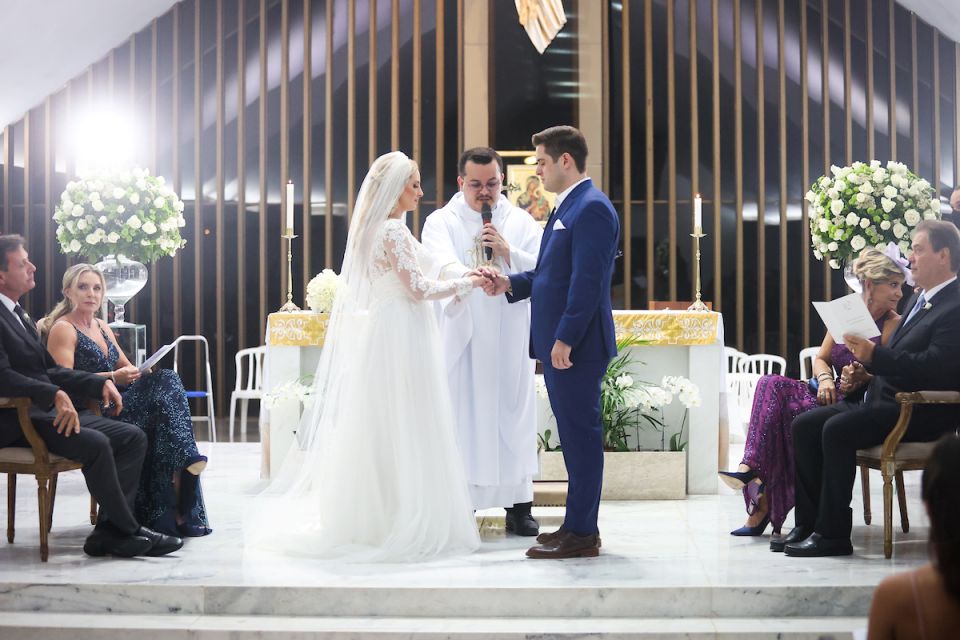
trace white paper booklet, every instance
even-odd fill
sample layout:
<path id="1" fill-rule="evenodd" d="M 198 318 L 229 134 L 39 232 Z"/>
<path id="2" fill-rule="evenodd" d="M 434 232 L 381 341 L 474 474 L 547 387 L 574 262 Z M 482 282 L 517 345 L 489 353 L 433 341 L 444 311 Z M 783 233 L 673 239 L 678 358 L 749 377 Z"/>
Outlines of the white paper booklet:
<path id="1" fill-rule="evenodd" d="M 843 334 L 850 334 L 870 339 L 881 334 L 860 294 L 852 293 L 828 302 L 812 302 L 815 308 L 836 343 L 844 345 Z"/>
<path id="2" fill-rule="evenodd" d="M 139 366 L 139 370 L 141 373 L 145 373 L 161 360 L 164 356 L 172 350 L 180 340 L 180 338 L 178 338 L 171 343 L 163 346 L 148 358 Z"/>

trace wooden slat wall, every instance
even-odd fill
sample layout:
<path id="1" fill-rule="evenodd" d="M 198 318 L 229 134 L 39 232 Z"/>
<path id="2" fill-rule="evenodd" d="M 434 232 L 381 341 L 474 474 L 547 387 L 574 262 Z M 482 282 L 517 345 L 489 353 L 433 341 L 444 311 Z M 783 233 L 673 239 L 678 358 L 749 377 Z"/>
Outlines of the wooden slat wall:
<path id="1" fill-rule="evenodd" d="M 444 179 L 456 161 L 445 145 L 452 135 L 444 121 L 447 92 L 458 90 L 459 53 L 455 50 L 458 34 L 449 29 L 446 20 L 463 15 L 460 0 L 349 0 L 240 0 L 236 2 L 185 0 L 157 19 L 20 119 L 0 129 L 1 231 L 27 234 L 33 259 L 41 268 L 31 310 L 38 315 L 58 301 L 63 260 L 56 251 L 51 213 L 76 165 L 70 150 L 65 158 L 56 157 L 78 113 L 96 105 L 97 96 L 112 97 L 124 108 L 141 109 L 146 141 L 140 164 L 155 171 L 163 156 L 172 188 L 181 193 L 191 180 L 197 196 L 186 202 L 188 245 L 172 260 L 163 259 L 150 265 L 151 283 L 127 308 L 131 321 L 147 323 L 150 348 L 184 333 L 206 334 L 210 344 L 218 411 L 224 415 L 233 383 L 233 353 L 263 341 L 266 317 L 286 299 L 286 246 L 280 238 L 286 179 L 297 182 L 294 300 L 303 307 L 304 284 L 322 267 L 338 268 L 341 257 L 335 253 L 347 226 L 338 217 L 345 207 L 349 215 L 366 166 L 377 156 L 399 146 L 423 166 L 436 167 L 437 184 L 412 218 L 417 233 L 423 217 L 453 191 Z M 437 48 L 435 60 L 424 56 L 425 37 Z M 292 96 L 302 82 L 302 115 Z M 262 98 L 247 111 L 250 87 Z M 378 99 L 377 84 L 385 79 L 390 89 Z M 366 84 L 369 96 L 358 103 L 356 90 Z M 377 128 L 378 115 L 390 125 Z M 425 83 L 425 72 L 435 73 L 435 78 Z M 403 107 L 413 118 L 398 116 Z"/>
<path id="2" fill-rule="evenodd" d="M 794 343 L 817 344 L 823 329 L 809 302 L 842 293 L 840 273 L 814 260 L 810 246 L 808 209 L 803 196 L 813 180 L 832 166 L 876 158 L 879 137 L 890 138 L 889 154 L 879 160 L 896 159 L 897 74 L 910 69 L 910 101 L 899 103 L 900 117 L 909 109 L 909 130 L 899 132 L 912 144 L 905 159 L 914 169 L 934 166 L 928 177 L 946 197 L 960 179 L 959 89 L 947 96 L 925 112 L 919 97 L 939 86 L 946 69 L 960 69 L 959 44 L 942 56 L 939 44 L 945 36 L 933 29 L 934 62 L 926 77 L 918 71 L 918 47 L 931 47 L 925 26 L 892 0 L 776 0 L 645 0 L 631 3 L 610 3 L 608 11 L 619 20 L 616 50 L 607 46 L 619 93 L 611 103 L 611 122 L 622 123 L 621 130 L 609 135 L 623 140 L 612 160 L 621 162 L 612 175 L 623 175 L 623 185 L 615 185 L 625 238 L 644 239 L 646 260 L 638 259 L 629 240 L 623 243 L 625 284 L 646 276 L 645 299 L 633 285 L 623 287 L 620 300 L 627 308 L 645 308 L 651 299 L 686 299 L 695 274 L 676 270 L 680 257 L 688 258 L 686 227 L 694 193 L 701 192 L 714 214 L 706 217 L 701 271 L 710 290 L 701 292 L 725 315 L 727 344 L 755 351 L 779 353 L 794 362 Z M 952 149 L 922 139 L 931 130 L 936 141 L 945 126 L 954 126 Z M 953 176 L 941 176 L 941 158 L 955 158 Z M 910 49 L 897 52 L 896 36 L 911 43 Z M 643 186 L 634 178 L 636 165 L 642 164 Z M 667 257 L 654 255 L 663 243 L 670 249 Z M 713 171 L 710 181 L 702 178 L 705 167 Z M 685 31 L 689 41 L 676 44 Z M 723 275 L 736 273 L 724 283 Z"/>
<path id="3" fill-rule="evenodd" d="M 3 232 L 27 233 L 43 271 L 32 305 L 43 310 L 56 302 L 63 259 L 53 252 L 50 212 L 76 162 L 62 143 L 78 113 L 104 95 L 147 109 L 145 166 L 167 165 L 171 184 L 179 193 L 192 180 L 196 196 L 187 203 L 189 244 L 176 258 L 150 265 L 155 278 L 130 308 L 133 321 L 148 322 L 151 347 L 182 333 L 206 332 L 212 343 L 219 409 L 223 411 L 232 379 L 232 351 L 262 342 L 266 317 L 285 297 L 285 248 L 279 240 L 284 178 L 294 178 L 298 206 L 294 298 L 302 305 L 303 283 L 321 267 L 337 267 L 345 227 L 341 212 L 349 214 L 365 167 L 375 156 L 400 145 L 436 177 L 436 188 L 412 218 L 416 232 L 426 213 L 451 192 L 451 141 L 463 141 L 463 123 L 445 121 L 447 96 L 462 110 L 465 73 L 458 54 L 464 43 L 463 0 L 259 0 L 208 4 L 185 0 L 16 122 L 3 126 L 0 152 Z M 820 328 L 808 302 L 840 291 L 837 273 L 811 259 L 803 192 L 812 179 L 833 165 L 874 155 L 880 139 L 889 139 L 888 157 L 933 167 L 929 180 L 939 179 L 945 196 L 960 179 L 960 86 L 923 114 L 918 100 L 930 82 L 920 79 L 918 47 L 929 47 L 917 19 L 891 0 L 868 1 L 865 14 L 852 0 L 645 0 L 629 3 L 570 2 L 568 10 L 620 12 L 620 51 L 614 51 L 604 28 L 610 78 L 622 85 L 618 99 L 606 102 L 611 115 L 620 111 L 623 130 L 614 133 L 606 122 L 603 158 L 622 165 L 606 175 L 622 175 L 624 236 L 645 236 L 643 249 L 624 241 L 624 268 L 631 275 L 653 274 L 659 240 L 669 245 L 668 276 L 656 289 L 650 275 L 645 299 L 625 287 L 624 306 L 644 309 L 651 298 L 686 298 L 690 281 L 677 274 L 678 256 L 689 252 L 686 231 L 693 193 L 700 191 L 714 214 L 705 218 L 704 270 L 713 272 L 711 291 L 702 292 L 726 315 L 728 344 L 784 352 L 788 333 L 800 333 L 806 345 L 818 340 Z M 942 35 L 933 30 L 932 83 L 960 69 L 960 44 L 941 56 Z M 802 314 L 791 318 L 788 269 L 801 272 Z M 853 87 L 859 46 L 868 52 L 864 106 Z M 923 143 L 920 131 L 938 132 L 952 126 L 952 148 Z M 796 55 L 811 64 L 800 64 L 798 112 L 787 72 Z M 897 111 L 908 110 L 907 149 L 897 143 Z M 802 210 L 802 234 L 786 234 L 787 211 Z M 764 210 L 777 206 L 779 233 L 766 234 Z M 858 139 L 852 113 L 865 106 L 866 136 Z M 802 147 L 787 150 L 789 126 L 801 128 Z M 291 101 L 292 83 L 302 83 L 302 115 Z M 910 100 L 897 105 L 898 62 L 901 85 L 910 87 Z M 654 66 L 654 36 L 665 53 L 664 69 Z M 610 135 L 624 138 L 621 153 L 609 153 Z M 953 176 L 940 175 L 940 159 L 953 159 Z M 436 43 L 437 55 L 427 60 L 424 37 Z M 248 88 L 262 97 L 246 111 Z M 303 76 L 295 78 L 291 61 L 302 61 Z M 665 76 L 668 90 L 655 94 L 656 81 Z M 756 198 L 757 220 L 743 214 Z M 233 61 L 228 39 L 236 38 L 236 65 Z M 237 141 L 227 141 L 235 117 Z M 236 224 L 236 244 L 224 231 Z M 736 274 L 726 285 L 717 274 Z M 733 43 L 721 40 L 732 26 Z M 874 80 L 889 84 L 877 92 Z M 236 287 L 234 298 L 220 294 Z M 229 175 L 236 167 L 236 190 Z"/>

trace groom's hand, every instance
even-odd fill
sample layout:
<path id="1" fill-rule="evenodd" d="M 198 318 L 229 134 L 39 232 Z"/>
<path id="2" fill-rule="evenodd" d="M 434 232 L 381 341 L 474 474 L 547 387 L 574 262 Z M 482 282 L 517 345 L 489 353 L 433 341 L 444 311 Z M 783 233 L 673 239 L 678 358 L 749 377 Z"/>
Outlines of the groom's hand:
<path id="1" fill-rule="evenodd" d="M 572 347 L 557 339 L 551 351 L 551 363 L 554 368 L 560 370 L 571 368 L 573 364 L 570 358 Z"/>
<path id="2" fill-rule="evenodd" d="M 488 279 L 488 284 L 483 287 L 485 293 L 491 296 L 501 295 L 506 293 L 510 286 L 510 282 L 508 277 L 491 268 L 482 267 L 478 270 Z"/>

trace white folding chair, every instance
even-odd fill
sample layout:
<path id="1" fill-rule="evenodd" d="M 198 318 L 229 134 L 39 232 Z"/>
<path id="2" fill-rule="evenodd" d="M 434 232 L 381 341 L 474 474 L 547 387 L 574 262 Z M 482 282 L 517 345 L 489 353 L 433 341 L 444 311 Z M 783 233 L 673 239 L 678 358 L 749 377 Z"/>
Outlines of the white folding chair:
<path id="1" fill-rule="evenodd" d="M 784 375 L 786 368 L 786 361 L 782 357 L 770 354 L 755 354 L 748 355 L 741 359 L 739 363 L 739 371 L 743 373 L 752 373 L 762 375 L 777 374 Z"/>
<path id="2" fill-rule="evenodd" d="M 737 372 L 728 375 L 728 386 L 733 396 L 735 409 L 733 418 L 738 421 L 744 436 L 746 436 L 753 405 L 754 395 L 757 383 L 762 374 Z"/>
<path id="3" fill-rule="evenodd" d="M 205 365 L 205 388 L 198 390 L 186 390 L 186 398 L 199 398 L 206 399 L 207 411 L 207 416 L 191 416 L 192 422 L 206 421 L 209 426 L 210 441 L 216 443 L 216 430 L 213 389 L 208 342 L 203 335 L 185 335 L 178 338 L 174 348 L 174 372 L 178 372 L 179 356 L 180 348 L 183 343 L 192 341 L 202 343 Z"/>
<path id="4" fill-rule="evenodd" d="M 819 351 L 820 347 L 816 346 L 813 346 L 804 348 L 799 352 L 800 380 L 807 381 L 813 376 L 813 364 Z"/>
<path id="5" fill-rule="evenodd" d="M 235 358 L 236 371 L 235 388 L 231 394 L 230 403 L 229 438 L 232 443 L 234 436 L 236 402 L 240 400 L 241 414 L 241 428 L 245 428 L 248 414 L 248 407 L 250 399 L 261 401 L 263 394 L 262 388 L 263 382 L 263 362 L 266 351 L 266 346 L 241 349 L 236 353 Z"/>
<path id="6" fill-rule="evenodd" d="M 726 370 L 728 374 L 739 372 L 739 363 L 742 358 L 746 357 L 747 354 L 732 347 L 728 347 L 724 346 L 724 351 L 727 364 L 727 368 Z"/>

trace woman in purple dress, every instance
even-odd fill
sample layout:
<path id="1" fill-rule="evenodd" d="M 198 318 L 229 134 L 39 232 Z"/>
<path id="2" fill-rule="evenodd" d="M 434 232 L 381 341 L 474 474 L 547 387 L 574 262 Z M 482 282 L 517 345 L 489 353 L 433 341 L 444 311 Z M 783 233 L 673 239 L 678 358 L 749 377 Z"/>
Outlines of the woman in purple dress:
<path id="1" fill-rule="evenodd" d="M 760 536 L 771 522 L 774 535 L 778 535 L 787 514 L 794 507 L 794 460 L 791 423 L 796 416 L 819 405 L 834 404 L 844 397 L 851 401 L 862 394 L 870 377 L 845 346 L 836 343 L 828 331 L 813 364 L 815 381 L 797 380 L 778 375 L 764 375 L 757 383 L 742 462 L 736 472 L 720 471 L 721 479 L 734 489 L 742 490 L 749 517 L 744 526 L 731 532 L 734 536 Z M 903 295 L 903 283 L 912 284 L 906 260 L 902 259 L 896 246 L 891 243 L 885 251 L 872 248 L 863 251 L 854 264 L 854 272 L 861 284 L 863 299 L 882 334 L 876 339 L 883 345 L 889 340 L 899 321 L 896 308 Z"/>

